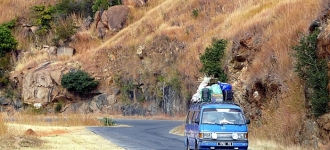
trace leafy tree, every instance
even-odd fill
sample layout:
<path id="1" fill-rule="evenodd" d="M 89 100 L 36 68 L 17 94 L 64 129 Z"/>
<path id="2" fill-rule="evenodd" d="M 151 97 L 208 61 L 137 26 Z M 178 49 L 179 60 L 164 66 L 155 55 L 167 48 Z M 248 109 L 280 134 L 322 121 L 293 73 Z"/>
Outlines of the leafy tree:
<path id="1" fill-rule="evenodd" d="M 298 76 L 306 82 L 306 87 L 312 91 L 309 95 L 312 108 L 312 111 L 315 116 L 319 116 L 329 111 L 329 105 L 328 107 L 329 100 L 329 96 L 327 88 L 328 81 L 327 70 L 328 72 L 327 64 L 327 60 L 318 58 L 315 51 L 317 43 L 317 37 L 320 31 L 316 29 L 311 35 L 301 38 L 299 44 L 292 49 L 295 51 L 295 56 L 297 60 L 295 64 L 295 70 L 298 74 Z"/>
<path id="2" fill-rule="evenodd" d="M 10 56 L 9 52 L 10 52 L 15 49 L 16 49 L 18 43 L 17 41 L 11 33 L 10 29 L 7 27 L 11 27 L 14 26 L 15 22 L 14 21 L 10 21 L 10 22 L 0 25 L 0 86 L 3 86 L 9 83 L 9 73 L 8 75 L 10 68 Z"/>
<path id="3" fill-rule="evenodd" d="M 0 57 L 3 57 L 5 53 L 9 52 L 14 49 L 15 49 L 18 43 L 16 39 L 15 39 L 11 33 L 10 29 L 9 29 L 6 27 L 1 25 L 0 28 Z"/>
<path id="4" fill-rule="evenodd" d="M 202 64 L 202 67 L 200 71 L 204 73 L 208 76 L 213 76 L 221 81 L 227 81 L 227 77 L 222 68 L 222 64 L 221 59 L 224 57 L 227 41 L 223 39 L 218 40 L 216 39 L 212 39 L 212 44 L 211 46 L 206 48 L 205 53 L 200 56 L 200 60 Z"/>
<path id="5" fill-rule="evenodd" d="M 79 70 L 75 71 L 73 71 L 63 75 L 63 76 L 61 80 L 61 85 L 69 91 L 72 92 L 74 92 L 82 96 L 87 96 L 93 90 L 98 86 L 99 82 L 94 80 L 94 78 L 91 78 L 86 72 Z"/>

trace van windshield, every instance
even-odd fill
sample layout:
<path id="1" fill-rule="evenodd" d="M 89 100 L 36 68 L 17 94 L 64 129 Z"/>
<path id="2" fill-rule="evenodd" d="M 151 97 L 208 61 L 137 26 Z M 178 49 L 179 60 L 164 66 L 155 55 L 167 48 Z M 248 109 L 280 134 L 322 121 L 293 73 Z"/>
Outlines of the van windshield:
<path id="1" fill-rule="evenodd" d="M 203 110 L 202 117 L 202 124 L 245 124 L 245 122 L 243 114 L 240 109 L 228 109 L 210 108 L 206 108 Z"/>

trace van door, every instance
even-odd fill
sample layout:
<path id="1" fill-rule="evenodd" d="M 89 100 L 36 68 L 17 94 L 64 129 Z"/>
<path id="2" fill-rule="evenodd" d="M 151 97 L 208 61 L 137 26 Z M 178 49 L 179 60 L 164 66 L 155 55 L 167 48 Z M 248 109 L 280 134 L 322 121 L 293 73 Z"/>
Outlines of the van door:
<path id="1" fill-rule="evenodd" d="M 193 119 L 194 111 L 190 110 L 187 115 L 185 129 L 185 135 L 187 139 L 189 142 L 190 143 L 193 141 L 194 137 L 193 130 Z M 188 144 L 190 145 L 191 145 L 191 144 Z"/>
<path id="2" fill-rule="evenodd" d="M 197 142 L 196 140 L 198 139 L 200 131 L 199 131 L 200 115 L 200 111 L 198 110 L 194 112 L 193 119 L 192 129 L 193 131 L 193 139 L 191 145 L 194 145 L 195 148 L 197 146 L 195 145 Z"/>

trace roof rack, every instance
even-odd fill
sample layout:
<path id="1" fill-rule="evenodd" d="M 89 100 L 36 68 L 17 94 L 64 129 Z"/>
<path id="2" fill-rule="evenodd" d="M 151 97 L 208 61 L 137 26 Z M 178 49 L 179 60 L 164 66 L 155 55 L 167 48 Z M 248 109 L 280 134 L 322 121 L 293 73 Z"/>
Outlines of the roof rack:
<path id="1" fill-rule="evenodd" d="M 240 105 L 234 102 L 235 101 L 230 101 L 216 102 L 212 101 L 206 102 L 201 101 L 199 102 L 195 102 L 192 104 L 233 104 L 238 106 Z"/>

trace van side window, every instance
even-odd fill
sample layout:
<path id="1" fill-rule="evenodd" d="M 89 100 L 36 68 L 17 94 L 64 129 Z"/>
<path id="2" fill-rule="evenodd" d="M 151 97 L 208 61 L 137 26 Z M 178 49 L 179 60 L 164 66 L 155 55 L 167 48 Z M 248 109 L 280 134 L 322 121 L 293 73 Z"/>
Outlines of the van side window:
<path id="1" fill-rule="evenodd" d="M 199 120 L 199 112 L 201 111 L 194 111 L 194 115 L 192 117 L 192 123 L 195 123 L 196 120 Z"/>
<path id="2" fill-rule="evenodd" d="M 189 111 L 187 117 L 186 123 L 189 124 L 193 123 L 192 122 L 192 118 L 193 118 L 194 111 Z"/>
<path id="3" fill-rule="evenodd" d="M 195 121 L 196 120 L 200 120 L 200 111 L 196 111 L 194 117 L 195 115 L 194 119 L 195 117 L 194 123 Z"/>
<path id="4" fill-rule="evenodd" d="M 186 119 L 186 124 L 189 124 L 190 120 L 189 114 L 190 116 L 191 112 L 192 111 L 188 111 L 188 113 Z"/>

